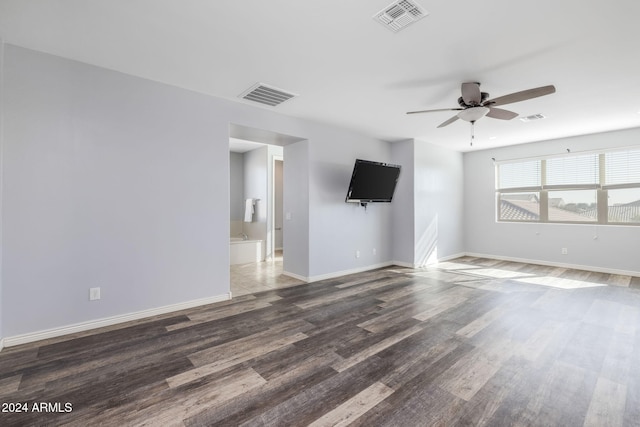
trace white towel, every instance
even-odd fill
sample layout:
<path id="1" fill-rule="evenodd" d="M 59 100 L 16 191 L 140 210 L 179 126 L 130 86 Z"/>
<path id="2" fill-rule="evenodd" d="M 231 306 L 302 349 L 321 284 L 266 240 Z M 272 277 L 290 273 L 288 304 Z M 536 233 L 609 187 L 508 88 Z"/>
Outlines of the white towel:
<path id="1" fill-rule="evenodd" d="M 244 222 L 252 222 L 253 218 L 254 210 L 254 200 L 252 199 L 246 199 L 245 204 L 245 209 Z"/>

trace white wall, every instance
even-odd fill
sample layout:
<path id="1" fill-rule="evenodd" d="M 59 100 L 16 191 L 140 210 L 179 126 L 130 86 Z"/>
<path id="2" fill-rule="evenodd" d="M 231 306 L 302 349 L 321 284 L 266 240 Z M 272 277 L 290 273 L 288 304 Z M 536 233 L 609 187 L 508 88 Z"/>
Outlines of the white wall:
<path id="1" fill-rule="evenodd" d="M 463 193 L 463 157 L 461 153 L 428 143 L 424 141 L 414 140 L 414 183 L 415 199 L 414 203 L 415 221 L 415 265 L 420 266 L 424 265 L 428 262 L 443 259 L 462 254 L 464 250 L 463 226 L 464 222 Z"/>
<path id="2" fill-rule="evenodd" d="M 285 223 L 283 238 L 285 250 L 283 260 L 283 270 L 288 274 L 303 279 L 309 277 L 309 249 L 310 245 L 309 236 L 309 141 L 302 141 L 284 147 L 284 155 L 285 159 L 284 166 L 284 201 Z"/>
<path id="3" fill-rule="evenodd" d="M 243 228 L 244 232 L 251 240 L 263 240 L 263 247 L 262 252 L 266 259 L 270 259 L 272 246 L 271 241 L 271 227 L 273 214 L 271 206 L 273 187 L 273 156 L 283 156 L 283 147 L 271 145 L 266 146 L 243 153 L 244 161 L 243 165 L 244 175 L 244 198 L 258 199 L 255 204 L 255 211 L 252 223 L 243 222 Z"/>
<path id="4" fill-rule="evenodd" d="M 268 155 L 267 145 L 244 153 L 244 162 L 243 166 L 244 174 L 244 199 L 250 198 L 255 200 L 253 222 L 243 222 L 243 231 L 252 240 L 263 240 L 262 254 L 265 254 L 265 245 L 267 230 L 267 208 L 268 204 L 267 195 L 267 153 Z"/>
<path id="5" fill-rule="evenodd" d="M 244 187 L 244 165 L 243 167 L 244 159 L 242 153 L 231 152 L 229 153 L 230 159 L 230 218 L 233 220 L 242 220 L 244 216 L 244 201 L 243 197 Z"/>
<path id="6" fill-rule="evenodd" d="M 392 260 L 391 245 L 391 205 L 386 203 L 370 203 L 366 210 L 358 204 L 344 203 L 356 158 L 375 161 L 390 162 L 391 158 L 390 143 L 366 137 L 352 132 L 323 129 L 314 143 L 309 148 L 309 184 L 310 260 L 309 273 L 312 278 L 321 277 L 333 273 L 365 268 Z M 285 169 L 290 159 L 285 154 Z M 360 258 L 356 258 L 356 250 L 360 250 Z M 285 181 L 289 180 L 285 172 Z"/>
<path id="7" fill-rule="evenodd" d="M 401 265 L 416 266 L 462 254 L 464 250 L 463 229 L 463 162 L 461 153 L 417 140 L 408 140 L 392 144 L 392 162 L 403 166 L 394 198 L 393 209 L 393 240 L 394 260 Z"/>
<path id="8" fill-rule="evenodd" d="M 229 213 L 228 124 L 212 126 L 215 109 L 209 97 L 16 47 L 6 46 L 4 90 L 5 124 L 3 218 L 3 285 L 3 317 L 5 337 L 225 294 L 228 290 L 228 228 Z M 102 287 L 102 300 L 88 301 L 89 287 Z"/>
<path id="9" fill-rule="evenodd" d="M 390 159 L 390 144 L 346 130 L 285 116 L 268 109 L 200 94 L 11 45 L 5 47 L 3 75 L 4 140 L 2 214 L 2 327 L 5 338 L 223 295 L 229 291 L 229 226 L 230 204 L 229 127 L 231 123 L 305 139 L 284 148 L 285 212 L 292 214 L 285 227 L 285 270 L 302 277 L 332 274 L 391 261 L 390 206 L 371 206 L 368 211 L 343 203 L 355 157 L 385 161 Z M 88 288 L 102 287 L 102 300 L 89 302 Z M 357 246 L 364 252 L 359 260 L 352 255 Z M 369 251 L 374 246 L 379 251 L 375 257 Z"/>
<path id="10" fill-rule="evenodd" d="M 628 226 L 498 223 L 495 219 L 495 173 L 492 158 L 503 160 L 566 153 L 566 149 L 575 152 L 637 145 L 640 140 L 640 128 L 621 131 L 602 133 L 472 152 L 464 154 L 465 185 L 465 250 L 470 253 L 579 267 L 600 271 L 626 272 L 640 274 L 640 227 Z M 562 255 L 560 248 L 568 248 L 568 255 Z"/>
<path id="11" fill-rule="evenodd" d="M 244 216 L 244 159 L 242 153 L 229 152 L 230 164 L 230 236 L 234 236 L 236 237 L 244 231 L 242 227 Z"/>
<path id="12" fill-rule="evenodd" d="M 414 139 L 393 143 L 391 150 L 391 163 L 401 165 L 401 171 L 393 198 L 392 207 L 392 240 L 393 260 L 400 265 L 409 266 L 414 266 L 415 262 L 415 225 L 414 158 Z"/>

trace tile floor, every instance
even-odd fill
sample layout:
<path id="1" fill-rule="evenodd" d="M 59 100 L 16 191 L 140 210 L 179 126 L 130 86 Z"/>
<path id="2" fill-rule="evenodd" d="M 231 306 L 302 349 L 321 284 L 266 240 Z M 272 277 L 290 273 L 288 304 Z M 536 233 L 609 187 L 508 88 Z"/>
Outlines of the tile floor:
<path id="1" fill-rule="evenodd" d="M 283 275 L 283 255 L 282 251 L 277 251 L 275 256 L 272 260 L 256 263 L 230 265 L 231 291 L 233 297 L 269 290 L 284 288 L 305 283 L 303 281 Z"/>

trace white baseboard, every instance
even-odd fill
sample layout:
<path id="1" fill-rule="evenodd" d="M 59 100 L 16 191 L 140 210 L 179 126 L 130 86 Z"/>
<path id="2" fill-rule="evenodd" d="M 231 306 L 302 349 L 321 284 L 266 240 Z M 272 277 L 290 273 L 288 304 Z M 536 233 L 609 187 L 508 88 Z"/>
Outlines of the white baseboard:
<path id="1" fill-rule="evenodd" d="M 231 293 L 216 296 L 150 309 L 127 314 L 89 321 L 46 330 L 40 331 L 9 337 L 5 337 L 0 345 L 0 349 L 4 346 L 9 347 L 52 338 L 118 324 L 126 322 L 169 313 L 195 307 L 229 300 L 231 297 Z"/>
<path id="2" fill-rule="evenodd" d="M 330 279 L 347 275 L 368 271 L 393 265 L 394 264 L 390 261 L 362 267 L 335 272 L 319 275 L 309 277 L 308 280 L 309 282 L 313 282 Z"/>
<path id="3" fill-rule="evenodd" d="M 465 253 L 464 255 L 472 257 L 485 258 L 498 260 L 532 264 L 539 265 L 563 268 L 575 269 L 579 270 L 610 274 L 640 277 L 640 271 L 621 270 L 602 267 L 597 267 L 578 264 L 572 264 L 523 258 L 499 256 L 499 255 L 472 253 Z"/>
<path id="4" fill-rule="evenodd" d="M 411 269 L 416 268 L 414 264 L 406 262 L 400 261 L 392 261 L 392 265 L 394 265 L 402 267 L 411 268 Z"/>
<path id="5" fill-rule="evenodd" d="M 330 279 L 347 275 L 354 274 L 395 265 L 396 266 L 404 267 L 413 269 L 423 267 L 401 261 L 388 261 L 386 262 L 380 263 L 358 268 L 329 273 L 321 275 L 311 276 L 307 277 L 284 271 L 282 274 L 308 283 Z M 442 262 L 461 257 L 465 255 L 465 252 L 444 257 L 438 259 L 437 262 Z"/>
<path id="6" fill-rule="evenodd" d="M 303 276 L 293 273 L 285 271 L 283 271 L 282 274 L 289 277 L 306 282 L 308 283 L 309 281 L 307 277 Z"/>
<path id="7" fill-rule="evenodd" d="M 429 265 L 436 264 L 441 262 L 445 262 L 462 257 L 466 255 L 466 253 L 462 252 L 464 253 L 459 253 L 447 256 L 440 258 L 437 259 L 434 263 L 430 264 L 426 264 L 424 265 Z"/>
<path id="8" fill-rule="evenodd" d="M 449 255 L 438 259 L 432 263 L 428 263 L 423 265 L 419 265 L 405 262 L 401 261 L 392 261 L 392 264 L 403 267 L 412 268 L 416 269 L 417 268 L 421 268 L 430 265 L 434 265 L 440 262 L 444 262 L 461 257 L 467 255 L 464 253 L 456 253 L 458 254 Z"/>
<path id="9" fill-rule="evenodd" d="M 4 339 L 0 339 L 0 350 L 1 352 L 4 347 Z"/>
<path id="10" fill-rule="evenodd" d="M 320 275 L 312 276 L 303 276 L 288 272 L 283 272 L 284 275 L 309 283 L 324 280 L 330 279 L 347 275 L 368 271 L 376 269 L 390 266 L 395 264 L 390 261 L 357 268 L 334 272 Z"/>

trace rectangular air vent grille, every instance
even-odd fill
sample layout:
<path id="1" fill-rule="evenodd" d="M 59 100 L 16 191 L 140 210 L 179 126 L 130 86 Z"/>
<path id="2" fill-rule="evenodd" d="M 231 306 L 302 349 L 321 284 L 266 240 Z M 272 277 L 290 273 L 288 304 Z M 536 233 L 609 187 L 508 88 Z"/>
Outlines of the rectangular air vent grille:
<path id="1" fill-rule="evenodd" d="M 524 122 L 528 122 L 536 120 L 538 120 L 546 118 L 544 115 L 540 114 L 536 114 L 532 115 L 524 117 L 520 117 L 520 120 Z"/>
<path id="2" fill-rule="evenodd" d="M 427 11 L 416 3 L 408 0 L 400 0 L 393 3 L 374 15 L 373 18 L 392 31 L 397 32 L 414 22 L 428 15 Z"/>
<path id="3" fill-rule="evenodd" d="M 257 83 L 238 96 L 241 98 L 267 105 L 272 106 L 276 106 L 298 95 L 293 93 L 287 92 L 281 89 L 262 83 Z"/>

